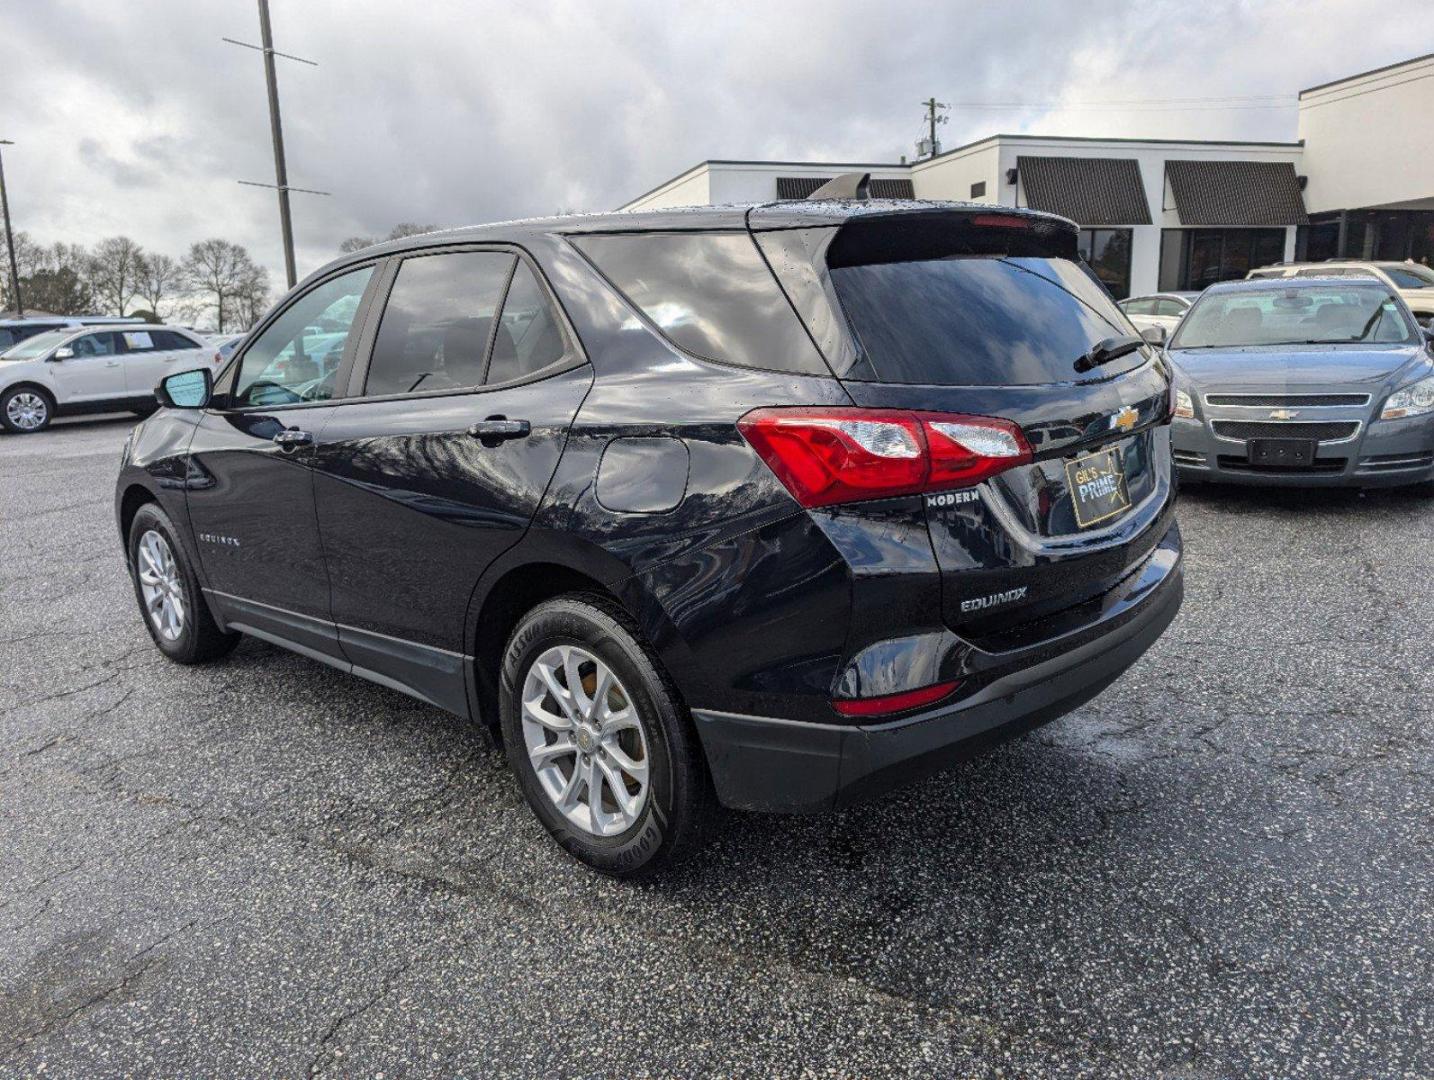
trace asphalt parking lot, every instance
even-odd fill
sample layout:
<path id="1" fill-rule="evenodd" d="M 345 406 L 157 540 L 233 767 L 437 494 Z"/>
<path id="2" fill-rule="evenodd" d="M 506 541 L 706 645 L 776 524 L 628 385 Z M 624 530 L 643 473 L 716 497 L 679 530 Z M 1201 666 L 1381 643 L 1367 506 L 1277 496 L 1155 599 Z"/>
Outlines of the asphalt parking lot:
<path id="1" fill-rule="evenodd" d="M 1154 650 L 1101 698 L 1059 723 L 889 799 L 827 819 L 727 816 L 703 859 L 658 883 L 632 887 L 593 876 L 550 845 L 497 756 L 455 718 L 253 640 L 213 667 L 179 668 L 154 651 L 136 612 L 110 510 L 124 420 L 63 424 L 40 436 L 0 438 L 0 1068 L 5 1076 L 514 1076 L 1429 1077 L 1434 1074 L 1434 588 L 1434 497 L 1395 493 L 1366 496 L 1187 491 L 1182 497 L 1189 593 L 1181 617 Z"/>

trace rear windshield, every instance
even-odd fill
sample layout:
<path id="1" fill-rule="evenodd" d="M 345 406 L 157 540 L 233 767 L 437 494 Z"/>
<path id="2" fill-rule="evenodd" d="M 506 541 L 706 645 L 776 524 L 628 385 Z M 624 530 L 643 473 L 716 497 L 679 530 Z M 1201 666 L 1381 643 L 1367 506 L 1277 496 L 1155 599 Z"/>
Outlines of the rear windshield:
<path id="1" fill-rule="evenodd" d="M 1205 294 L 1189 312 L 1171 342 L 1171 348 L 1209 348 L 1301 344 L 1409 343 L 1415 340 L 1415 330 L 1386 289 L 1376 284 L 1356 284 L 1352 283 L 1302 287 L 1276 286 Z"/>
<path id="2" fill-rule="evenodd" d="M 1083 265 L 1073 259 L 998 252 L 848 266 L 830 270 L 835 291 L 865 357 L 862 377 L 881 382 L 959 385 L 1033 385 L 1106 378 L 1146 363 L 1146 350 L 1139 350 L 1086 376 L 1077 375 L 1073 364 L 1101 340 L 1135 332 L 1114 301 Z"/>
<path id="3" fill-rule="evenodd" d="M 1415 265 L 1381 265 L 1381 268 L 1398 289 L 1407 289 L 1434 288 L 1434 272 L 1427 268 Z"/>

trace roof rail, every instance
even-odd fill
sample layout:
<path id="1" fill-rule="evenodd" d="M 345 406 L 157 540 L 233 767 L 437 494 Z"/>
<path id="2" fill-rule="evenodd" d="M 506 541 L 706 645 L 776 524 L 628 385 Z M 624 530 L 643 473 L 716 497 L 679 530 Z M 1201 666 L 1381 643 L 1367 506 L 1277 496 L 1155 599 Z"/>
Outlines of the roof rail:
<path id="1" fill-rule="evenodd" d="M 807 200 L 853 199 L 865 200 L 869 198 L 870 172 L 853 172 L 840 175 L 829 181 L 807 196 Z"/>

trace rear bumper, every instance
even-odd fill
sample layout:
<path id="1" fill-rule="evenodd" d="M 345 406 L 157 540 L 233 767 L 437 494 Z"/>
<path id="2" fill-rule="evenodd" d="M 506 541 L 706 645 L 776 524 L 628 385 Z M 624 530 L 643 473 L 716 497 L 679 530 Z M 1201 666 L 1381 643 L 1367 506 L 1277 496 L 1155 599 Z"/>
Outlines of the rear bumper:
<path id="1" fill-rule="evenodd" d="M 1367 422 L 1362 412 L 1351 411 L 1349 416 L 1337 415 L 1330 418 L 1339 420 L 1359 418 L 1360 432 L 1352 439 L 1319 443 L 1314 470 L 1258 470 L 1249 468 L 1244 441 L 1215 436 L 1204 420 L 1180 419 L 1171 424 L 1172 454 L 1181 482 L 1212 482 L 1256 486 L 1373 488 L 1414 484 L 1434 480 L 1434 417 L 1424 416 L 1404 420 Z"/>
<path id="2" fill-rule="evenodd" d="M 1175 617 L 1183 598 L 1183 575 L 1179 547 L 1161 546 L 1140 571 L 1122 586 L 1126 594 L 1106 611 L 1102 626 L 1086 627 L 1070 637 L 1080 643 L 989 683 L 969 699 L 885 724 L 858 726 L 799 722 L 694 709 L 693 714 L 722 804 L 731 808 L 806 814 L 848 805 L 941 770 L 988 747 L 1058 718 L 1099 694 L 1143 654 Z"/>

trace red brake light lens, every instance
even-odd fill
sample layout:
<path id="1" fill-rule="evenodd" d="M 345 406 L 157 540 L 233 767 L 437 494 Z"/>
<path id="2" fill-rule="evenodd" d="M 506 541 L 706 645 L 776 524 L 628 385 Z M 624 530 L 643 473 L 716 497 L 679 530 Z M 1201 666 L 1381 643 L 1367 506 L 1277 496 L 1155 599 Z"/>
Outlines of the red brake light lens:
<path id="1" fill-rule="evenodd" d="M 971 225 L 981 227 L 997 227 L 1029 229 L 1032 225 L 1032 219 L 1017 215 L 997 214 L 978 214 L 969 218 Z"/>
<path id="2" fill-rule="evenodd" d="M 875 716 L 907 711 L 937 702 L 954 692 L 959 685 L 959 681 L 951 681 L 885 696 L 855 699 L 836 699 L 832 701 L 833 708 L 842 715 L 853 717 Z"/>
<path id="3" fill-rule="evenodd" d="M 738 421 L 739 431 L 793 496 L 805 508 L 925 492 L 946 487 L 971 485 L 1032 458 L 1030 449 L 1018 425 L 996 418 L 882 409 L 812 407 L 757 409 Z"/>

